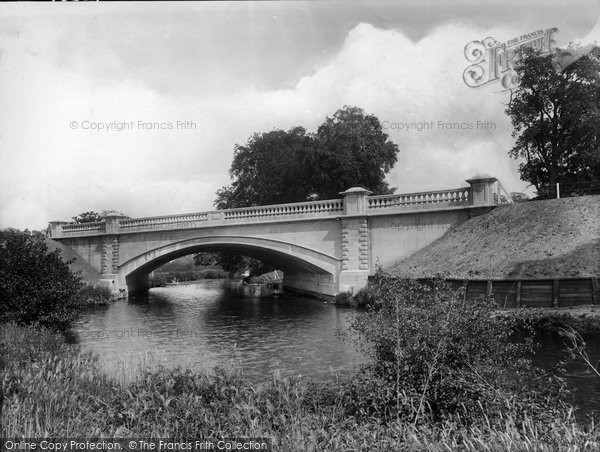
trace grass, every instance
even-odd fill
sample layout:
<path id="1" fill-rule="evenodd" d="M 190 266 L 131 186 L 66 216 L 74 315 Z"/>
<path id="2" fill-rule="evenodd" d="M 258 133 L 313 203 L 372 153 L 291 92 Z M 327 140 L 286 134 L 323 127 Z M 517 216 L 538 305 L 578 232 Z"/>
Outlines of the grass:
<path id="1" fill-rule="evenodd" d="M 4 399 L 1 416 L 1 437 L 164 437 L 195 438 L 201 435 L 212 437 L 271 437 L 277 450 L 444 450 L 582 450 L 600 447 L 600 432 L 597 426 L 577 424 L 572 412 L 566 412 L 552 422 L 540 422 L 526 418 L 519 422 L 509 417 L 497 419 L 483 412 L 476 424 L 464 424 L 459 417 L 439 423 L 423 422 L 416 425 L 384 414 L 359 416 L 348 414 L 349 381 L 318 384 L 303 379 L 272 376 L 268 381 L 258 385 L 249 384 L 239 372 L 216 369 L 211 375 L 180 369 L 140 369 L 128 378 L 110 377 L 101 370 L 97 356 L 79 350 L 77 346 L 65 344 L 61 336 L 44 329 L 4 324 L 0 336 L 0 377 Z"/>

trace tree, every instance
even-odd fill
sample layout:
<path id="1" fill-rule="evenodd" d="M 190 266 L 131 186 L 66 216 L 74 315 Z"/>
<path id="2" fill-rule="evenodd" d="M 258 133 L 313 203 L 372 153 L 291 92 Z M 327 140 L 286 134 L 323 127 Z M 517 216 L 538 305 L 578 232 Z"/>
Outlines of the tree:
<path id="1" fill-rule="evenodd" d="M 218 190 L 215 206 L 219 209 L 292 202 L 305 201 L 310 190 L 305 184 L 292 182 L 307 180 L 308 176 L 305 162 L 307 154 L 314 144 L 314 138 L 306 133 L 305 129 L 301 127 L 295 127 L 286 132 L 282 130 L 277 130 L 260 134 L 256 133 L 249 139 L 247 145 L 235 145 L 234 158 L 229 173 L 234 180 L 231 185 Z"/>
<path id="2" fill-rule="evenodd" d="M 379 121 L 374 115 L 365 115 L 361 108 L 345 106 L 329 118 L 319 127 L 316 138 L 317 144 L 307 158 L 312 191 L 318 194 L 320 199 L 329 199 L 340 197 L 338 193 L 354 186 L 361 186 L 370 190 L 377 194 L 388 194 L 393 192 L 385 180 L 386 175 L 397 161 L 398 146 L 389 140 L 387 134 L 383 132 Z"/>
<path id="3" fill-rule="evenodd" d="M 72 273 L 67 264 L 60 258 L 60 250 L 49 252 L 43 237 L 40 233 L 23 232 L 9 229 L 0 231 L 0 321 L 13 321 L 20 324 L 30 324 L 35 323 L 52 328 L 64 330 L 78 317 L 81 309 L 78 294 L 82 286 L 80 278 Z"/>
<path id="4" fill-rule="evenodd" d="M 541 55 L 533 49 L 524 49 L 518 57 L 515 68 L 520 78 L 520 84 L 512 92 L 506 113 L 510 116 L 514 128 L 513 135 L 516 139 L 515 145 L 508 153 L 513 157 L 526 159 L 520 166 L 521 179 L 535 185 L 539 197 L 550 197 L 556 183 L 566 184 L 575 189 L 596 186 L 600 192 L 600 47 L 594 46 L 586 48 L 572 46 L 551 55 Z"/>
<path id="5" fill-rule="evenodd" d="M 76 224 L 77 223 L 88 223 L 101 221 L 102 219 L 101 215 L 99 213 L 92 211 L 87 211 L 89 212 L 84 212 L 75 217 L 72 217 Z"/>
<path id="6" fill-rule="evenodd" d="M 195 266 L 212 266 L 218 264 L 219 259 L 218 253 L 212 252 L 202 252 L 194 255 L 193 260 Z"/>
<path id="7" fill-rule="evenodd" d="M 215 206 L 219 209 L 283 203 L 299 202 L 315 199 L 329 199 L 339 197 L 339 192 L 354 186 L 362 186 L 378 194 L 393 192 L 384 179 L 397 160 L 398 148 L 382 130 L 379 120 L 374 115 L 365 115 L 361 108 L 345 106 L 324 122 L 315 134 L 309 134 L 303 127 L 295 127 L 286 132 L 279 130 L 253 135 L 245 145 L 236 145 L 230 175 L 233 180 L 232 185 L 218 189 Z"/>

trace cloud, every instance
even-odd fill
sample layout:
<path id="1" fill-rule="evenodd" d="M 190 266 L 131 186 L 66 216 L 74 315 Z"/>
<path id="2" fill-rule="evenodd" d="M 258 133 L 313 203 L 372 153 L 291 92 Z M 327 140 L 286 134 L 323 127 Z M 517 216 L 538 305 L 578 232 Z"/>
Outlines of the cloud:
<path id="1" fill-rule="evenodd" d="M 509 188 L 518 191 L 525 185 L 517 179 L 516 164 L 506 156 L 512 142 L 503 103 L 508 99 L 498 86 L 470 89 L 462 81 L 462 72 L 467 64 L 462 53 L 465 43 L 492 34 L 502 41 L 522 32 L 509 29 L 483 30 L 460 24 L 450 24 L 437 28 L 415 43 L 399 30 L 382 30 L 364 22 L 350 30 L 339 52 L 297 82 L 292 88 L 267 91 L 249 88 L 206 98 L 192 96 L 184 101 L 159 92 L 138 78 L 101 79 L 101 83 L 89 75 L 90 61 L 85 60 L 86 71 L 77 72 L 77 64 L 56 64 L 56 49 L 46 37 L 54 35 L 59 43 L 66 33 L 51 26 L 25 27 L 7 38 L 0 62 L 0 98 L 4 104 L 0 125 L 0 226 L 43 228 L 48 220 L 67 219 L 83 211 L 113 209 L 138 217 L 212 209 L 215 189 L 229 181 L 227 173 L 236 143 L 244 143 L 252 133 L 301 125 L 312 131 L 344 104 L 360 106 L 386 124 L 386 130 L 401 150 L 399 162 L 388 179 L 403 192 L 467 185 L 463 180 L 482 170 L 502 179 Z M 390 124 L 431 123 L 432 127 L 422 131 L 391 128 Z M 441 128 L 440 123 L 472 124 L 472 129 Z M 140 123 L 171 124 L 170 128 L 140 127 Z M 194 123 L 194 129 L 177 128 L 177 121 Z M 477 128 L 477 121 L 486 121 L 496 128 Z M 109 55 L 102 58 L 102 65 L 114 60 Z M 113 130 L 89 129 L 102 125 Z M 128 64 L 115 58 L 114 64 Z M 174 74 L 172 83 L 179 83 Z"/>

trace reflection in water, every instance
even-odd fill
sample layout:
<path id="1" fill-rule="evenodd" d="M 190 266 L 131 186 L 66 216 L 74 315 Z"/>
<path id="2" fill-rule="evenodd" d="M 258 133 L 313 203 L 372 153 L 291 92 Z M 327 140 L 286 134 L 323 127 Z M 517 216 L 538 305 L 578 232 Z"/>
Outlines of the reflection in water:
<path id="1" fill-rule="evenodd" d="M 287 374 L 301 374 L 320 379 L 328 377 L 334 371 L 350 370 L 364 360 L 351 343 L 340 338 L 338 332 L 348 330 L 348 322 L 361 313 L 351 310 L 341 310 L 313 298 L 288 295 L 264 298 L 241 298 L 225 289 L 222 281 L 204 281 L 193 284 L 153 289 L 148 296 L 127 302 L 116 302 L 108 308 L 90 311 L 76 329 L 82 347 L 99 352 L 108 370 L 114 371 L 124 364 L 135 367 L 147 361 L 173 367 L 178 365 L 195 370 L 208 370 L 218 365 L 225 366 L 234 364 L 255 381 L 268 377 L 275 368 Z"/>

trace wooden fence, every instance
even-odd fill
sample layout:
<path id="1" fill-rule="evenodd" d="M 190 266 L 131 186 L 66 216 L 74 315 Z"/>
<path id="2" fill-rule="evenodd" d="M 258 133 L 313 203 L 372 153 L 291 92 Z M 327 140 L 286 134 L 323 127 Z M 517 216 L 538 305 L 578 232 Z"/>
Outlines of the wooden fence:
<path id="1" fill-rule="evenodd" d="M 452 285 L 456 287 L 466 285 L 466 298 L 470 300 L 482 299 L 487 296 L 492 297 L 499 306 L 508 308 L 517 307 L 565 307 L 594 304 L 600 304 L 600 290 L 598 278 L 572 278 L 567 279 L 521 280 L 471 280 L 467 281 L 451 280 Z"/>

